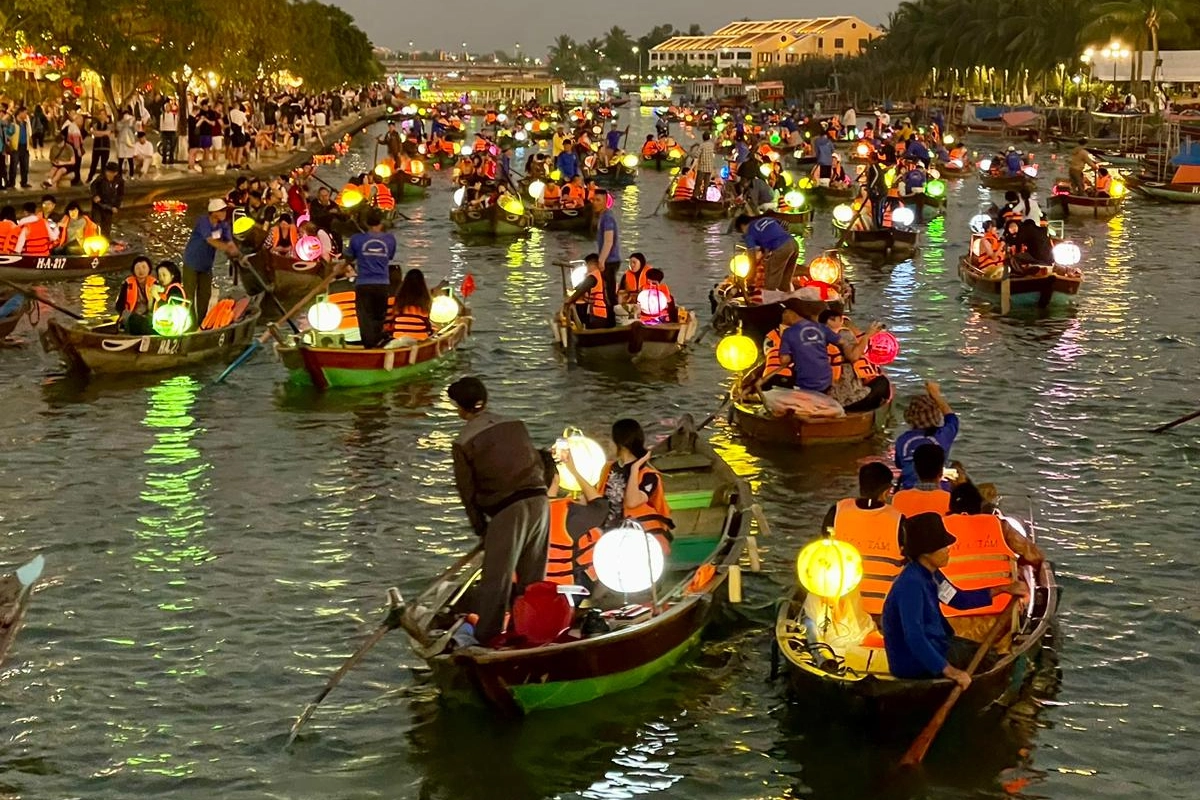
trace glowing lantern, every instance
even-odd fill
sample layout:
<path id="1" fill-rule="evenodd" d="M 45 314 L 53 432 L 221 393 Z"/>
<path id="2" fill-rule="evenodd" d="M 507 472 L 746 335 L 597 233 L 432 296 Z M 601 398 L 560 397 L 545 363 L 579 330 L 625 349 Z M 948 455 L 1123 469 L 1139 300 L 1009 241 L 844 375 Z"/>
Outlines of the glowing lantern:
<path id="1" fill-rule="evenodd" d="M 900 349 L 898 339 L 891 333 L 887 331 L 879 331 L 869 339 L 865 357 L 870 363 L 879 366 L 885 366 L 893 362 L 898 354 Z"/>
<path id="2" fill-rule="evenodd" d="M 531 197 L 539 201 L 543 198 L 546 186 L 545 183 L 539 180 L 533 180 L 528 186 L 528 192 Z"/>
<path id="3" fill-rule="evenodd" d="M 341 193 L 338 200 L 338 204 L 343 208 L 349 209 L 359 205 L 364 199 L 363 193 L 353 188 L 348 188 Z"/>
<path id="4" fill-rule="evenodd" d="M 627 154 L 621 159 L 621 164 L 627 169 L 631 170 L 637 167 L 639 160 L 637 156 L 633 154 Z"/>
<path id="5" fill-rule="evenodd" d="M 525 130 L 518 129 L 514 135 L 514 139 L 519 142 L 524 142 L 528 138 Z"/>
<path id="6" fill-rule="evenodd" d="M 833 217 L 836 222 L 843 227 L 849 225 L 855 216 L 855 211 L 849 204 L 840 204 L 833 209 Z"/>
<path id="7" fill-rule="evenodd" d="M 744 252 L 740 252 L 731 258 L 729 265 L 729 270 L 732 275 L 743 280 L 748 277 L 752 268 L 752 263 L 748 254 Z"/>
<path id="8" fill-rule="evenodd" d="M 780 153 L 773 151 L 767 154 L 767 158 L 773 163 L 777 163 L 780 159 Z"/>
<path id="9" fill-rule="evenodd" d="M 424 155 L 428 154 L 428 150 L 425 144 L 420 144 L 417 149 L 419 154 Z"/>
<path id="10" fill-rule="evenodd" d="M 954 136 L 950 133 L 948 133 L 943 137 L 943 141 L 945 145 L 953 145 L 956 140 Z"/>
<path id="11" fill-rule="evenodd" d="M 248 216 L 242 216 L 238 217 L 233 223 L 232 228 L 233 234 L 240 237 L 250 232 L 254 228 L 256 224 L 254 219 Z"/>
<path id="12" fill-rule="evenodd" d="M 944 196 L 946 189 L 945 183 L 939 180 L 932 180 L 925 185 L 925 194 L 933 198 L 938 198 Z"/>
<path id="13" fill-rule="evenodd" d="M 584 480 L 594 486 L 598 483 L 607 460 L 603 449 L 597 442 L 585 436 L 577 429 L 566 429 L 563 435 L 577 471 Z M 569 492 L 579 492 L 581 488 L 564 464 L 558 464 L 558 470 L 560 487 Z M 603 486 L 597 488 L 603 491 Z"/>
<path id="14" fill-rule="evenodd" d="M 970 230 L 975 233 L 984 233 L 986 224 L 993 221 L 989 215 L 981 213 L 974 216 L 969 223 Z"/>
<path id="15" fill-rule="evenodd" d="M 798 180 L 796 184 L 798 189 L 813 189 L 816 185 L 811 176 L 805 175 Z"/>
<path id="16" fill-rule="evenodd" d="M 957 158 L 951 158 L 947 163 L 947 167 L 958 170 L 964 168 L 964 163 L 961 159 Z"/>
<path id="17" fill-rule="evenodd" d="M 769 141 L 771 145 L 776 145 L 780 144 L 781 140 L 780 135 L 776 132 L 772 132 L 769 137 Z"/>
<path id="18" fill-rule="evenodd" d="M 419 176 L 423 174 L 425 170 L 425 166 L 423 162 L 418 160 L 411 161 L 410 174 Z"/>
<path id="19" fill-rule="evenodd" d="M 860 142 L 855 149 L 856 156 L 860 158 L 866 158 L 870 156 L 871 150 L 870 146 L 865 142 Z"/>
<path id="20" fill-rule="evenodd" d="M 532 132 L 534 128 L 534 123 L 532 122 L 526 122 L 524 126 L 525 130 L 528 131 Z"/>
<path id="21" fill-rule="evenodd" d="M 847 542 L 832 538 L 822 538 L 808 544 L 800 552 L 796 561 L 798 579 L 803 587 L 814 595 L 831 600 L 845 596 L 857 587 L 863 577 L 861 556 L 855 547 Z"/>
<path id="22" fill-rule="evenodd" d="M 659 318 L 667 313 L 669 306 L 669 299 L 666 293 L 655 287 L 649 287 L 638 293 L 637 304 L 642 315 L 652 318 Z"/>
<path id="23" fill-rule="evenodd" d="M 1032 178 L 1036 178 L 1038 174 L 1038 168 L 1036 164 L 1027 165 L 1022 168 L 1022 172 L 1028 177 Z"/>
<path id="24" fill-rule="evenodd" d="M 663 574 L 665 563 L 662 547 L 653 536 L 645 532 L 639 524 L 627 520 L 619 527 L 603 534 L 593 549 L 593 564 L 598 579 L 608 589 L 625 594 L 642 592 L 650 589 Z"/>
<path id="25" fill-rule="evenodd" d="M 684 157 L 685 152 L 681 147 L 676 146 L 669 151 L 669 157 L 676 159 L 680 159 Z"/>
<path id="26" fill-rule="evenodd" d="M 93 235 L 85 238 L 82 245 L 84 252 L 87 256 L 94 257 L 102 256 L 109 250 L 109 241 L 102 235 Z"/>
<path id="27" fill-rule="evenodd" d="M 805 202 L 805 197 L 800 191 L 789 191 L 784 196 L 784 202 L 787 207 L 797 209 L 802 208 Z"/>
<path id="28" fill-rule="evenodd" d="M 155 332 L 161 336 L 174 337 L 181 336 L 187 332 L 191 326 L 191 314 L 186 302 L 178 302 L 174 300 L 159 306 L 152 314 L 152 326 Z"/>
<path id="29" fill-rule="evenodd" d="M 1053 257 L 1056 264 L 1067 266 L 1074 266 L 1078 264 L 1081 259 L 1081 251 L 1077 244 L 1067 241 L 1056 244 L 1053 248 Z"/>
<path id="30" fill-rule="evenodd" d="M 591 132 L 595 135 L 600 135 L 602 132 L 602 127 L 598 125 L 593 127 Z"/>
<path id="31" fill-rule="evenodd" d="M 709 186 L 706 191 L 705 196 L 705 201 L 712 203 L 719 203 L 722 199 L 722 190 L 716 186 Z"/>
<path id="32" fill-rule="evenodd" d="M 449 324 L 455 320 L 459 314 L 459 302 L 450 296 L 442 294 L 435 297 L 433 299 L 429 316 L 430 321 L 440 326 Z"/>
<path id="33" fill-rule="evenodd" d="M 562 171 L 556 168 L 550 172 L 549 176 L 551 180 L 556 181 L 560 181 L 562 178 Z"/>
<path id="34" fill-rule="evenodd" d="M 307 318 L 310 328 L 321 333 L 336 331 L 342 322 L 343 316 L 341 309 L 336 303 L 330 301 L 327 295 L 322 295 L 317 300 L 307 311 Z"/>
<path id="35" fill-rule="evenodd" d="M 765 178 L 769 177 L 772 173 L 773 169 L 770 164 L 761 164 L 759 170 L 761 175 Z"/>
<path id="36" fill-rule="evenodd" d="M 516 215 L 520 215 L 524 213 L 524 206 L 518 198 L 512 195 L 505 195 L 499 199 L 498 206 L 508 214 Z"/>
<path id="37" fill-rule="evenodd" d="M 782 179 L 784 186 L 792 186 L 795 182 L 795 176 L 789 171 L 785 171 L 787 170 L 781 172 L 780 176 Z"/>
<path id="38" fill-rule="evenodd" d="M 296 256 L 299 260 L 309 262 L 317 260 L 323 251 L 319 237 L 308 235 L 300 238 L 296 243 L 294 250 Z"/>
<path id="39" fill-rule="evenodd" d="M 893 224 L 897 227 L 909 227 L 915 222 L 915 215 L 912 209 L 907 207 L 900 207 L 893 210 L 892 217 Z"/>
<path id="40" fill-rule="evenodd" d="M 755 364 L 759 356 L 759 350 L 754 341 L 740 332 L 725 337 L 717 344 L 716 355 L 718 362 L 724 369 L 737 373 L 743 372 Z"/>
<path id="41" fill-rule="evenodd" d="M 978 162 L 978 166 L 981 172 L 989 172 L 991 168 L 992 163 L 990 159 L 983 159 Z"/>
<path id="42" fill-rule="evenodd" d="M 572 268 L 570 275 L 571 289 L 576 289 L 581 285 L 588 275 L 588 268 L 584 265 L 579 265 Z"/>
<path id="43" fill-rule="evenodd" d="M 825 254 L 814 259 L 809 265 L 808 271 L 811 278 L 815 281 L 830 285 L 836 284 L 841 279 L 841 265 L 837 259 Z"/>
<path id="44" fill-rule="evenodd" d="M 497 115 L 497 121 L 502 124 L 506 124 L 508 120 L 507 114 L 502 113 Z"/>
<path id="45" fill-rule="evenodd" d="M 392 176 L 393 172 L 392 168 L 387 163 L 381 163 L 375 166 L 374 171 L 375 174 L 382 179 L 387 180 Z"/>
<path id="46" fill-rule="evenodd" d="M 1127 190 L 1125 183 L 1120 180 L 1114 180 L 1111 184 L 1109 190 L 1110 197 L 1117 198 L 1121 198 L 1126 194 Z"/>

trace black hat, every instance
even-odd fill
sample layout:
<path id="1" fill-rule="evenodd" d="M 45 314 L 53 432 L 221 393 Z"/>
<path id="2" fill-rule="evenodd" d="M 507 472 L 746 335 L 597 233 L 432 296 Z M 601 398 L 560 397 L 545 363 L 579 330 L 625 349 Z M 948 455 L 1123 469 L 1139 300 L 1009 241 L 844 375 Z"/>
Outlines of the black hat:
<path id="1" fill-rule="evenodd" d="M 935 552 L 954 543 L 957 539 L 948 532 L 940 515 L 933 512 L 927 512 L 908 518 L 905 523 L 905 541 L 904 546 L 905 554 L 909 559 L 916 560 L 919 556 Z"/>
<path id="2" fill-rule="evenodd" d="M 471 412 L 481 411 L 485 406 L 487 401 L 487 390 L 483 383 L 477 378 L 469 376 L 461 378 L 450 385 L 447 392 L 450 399 L 464 411 Z"/>

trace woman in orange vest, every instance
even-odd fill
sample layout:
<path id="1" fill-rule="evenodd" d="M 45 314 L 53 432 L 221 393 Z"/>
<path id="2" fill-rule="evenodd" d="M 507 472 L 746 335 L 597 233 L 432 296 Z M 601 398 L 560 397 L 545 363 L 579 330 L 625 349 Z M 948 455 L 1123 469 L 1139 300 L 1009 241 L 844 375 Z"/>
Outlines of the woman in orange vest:
<path id="1" fill-rule="evenodd" d="M 16 220 L 16 210 L 11 206 L 4 206 L 0 211 L 0 254 L 9 254 L 14 252 L 20 229 Z"/>
<path id="2" fill-rule="evenodd" d="M 299 238 L 298 232 L 289 213 L 284 213 L 279 216 L 277 223 L 273 225 L 268 233 L 266 244 L 269 249 L 283 249 L 289 252 L 293 251 Z"/>
<path id="3" fill-rule="evenodd" d="M 418 269 L 410 269 L 406 273 L 395 298 L 394 307 L 396 313 L 392 323 L 393 340 L 405 338 L 417 341 L 424 341 L 430 337 L 434 331 L 429 315 L 432 302 L 432 297 L 422 272 Z"/>
<path id="4" fill-rule="evenodd" d="M 174 262 L 164 260 L 160 262 L 155 269 L 157 283 L 152 289 L 154 309 L 171 300 L 183 301 L 187 300 L 186 292 L 182 282 L 181 271 Z"/>
<path id="5" fill-rule="evenodd" d="M 981 270 L 988 272 L 1003 266 L 1007 258 L 1006 245 L 997 232 L 993 223 L 989 221 L 984 225 L 985 229 L 982 236 L 974 238 L 971 249 L 975 264 Z"/>
<path id="6" fill-rule="evenodd" d="M 560 206 L 562 198 L 562 190 L 559 184 L 549 181 L 544 184 L 544 192 L 542 198 L 542 203 L 545 208 L 555 208 Z"/>
<path id="7" fill-rule="evenodd" d="M 636 302 L 637 296 L 647 285 L 647 271 L 649 267 L 645 256 L 640 251 L 630 254 L 628 268 L 622 276 L 621 282 L 618 288 L 618 299 L 620 303 L 625 304 Z"/>
<path id="8" fill-rule="evenodd" d="M 690 170 L 689 172 L 680 175 L 677 180 L 672 198 L 676 200 L 689 200 L 693 198 L 696 177 Z"/>
<path id="9" fill-rule="evenodd" d="M 560 310 L 562 317 L 568 319 L 573 305 L 586 297 L 585 303 L 587 310 L 586 326 L 591 329 L 608 328 L 615 324 L 615 316 L 606 299 L 604 276 L 599 261 L 599 254 L 591 253 L 584 258 L 588 273 L 564 302 Z"/>
<path id="10" fill-rule="evenodd" d="M 563 206 L 567 208 L 582 208 L 586 201 L 587 195 L 587 190 L 583 182 L 583 177 L 577 173 L 566 186 L 562 202 Z"/>
<path id="11" fill-rule="evenodd" d="M 144 256 L 138 256 L 131 265 L 131 274 L 125 280 L 118 292 L 115 310 L 119 313 L 119 327 L 130 335 L 149 335 L 153 333 L 150 316 L 152 311 L 155 281 L 151 274 L 152 266 L 150 259 Z"/>
<path id="12" fill-rule="evenodd" d="M 54 251 L 63 253 L 76 255 L 84 253 L 84 241 L 90 237 L 100 235 L 100 228 L 87 216 L 83 214 L 80 204 L 76 201 L 71 201 L 66 208 L 65 214 L 59 225 L 59 238 Z"/>
<path id="13" fill-rule="evenodd" d="M 645 447 L 645 435 L 641 426 L 635 419 L 618 419 L 612 426 L 612 440 L 616 448 L 616 459 L 605 466 L 598 483 L 599 490 L 609 502 L 609 514 L 603 528 L 610 529 L 618 526 L 625 518 L 636 522 L 659 542 L 665 556 L 669 553 L 674 525 L 666 499 L 663 477 L 648 464 L 651 454 Z"/>
<path id="14" fill-rule="evenodd" d="M 392 211 L 395 207 L 395 199 L 387 184 L 380 177 L 372 175 L 369 179 L 369 188 L 371 192 L 370 203 L 382 211 Z"/>
<path id="15" fill-rule="evenodd" d="M 601 526 L 609 514 L 609 502 L 579 474 L 569 448 L 564 451 L 541 451 L 550 504 L 549 546 L 547 555 L 546 580 L 562 585 L 580 585 L 590 590 L 596 582 L 592 550 L 602 534 Z M 580 487 L 582 502 L 566 497 L 559 497 L 559 462 L 571 473 Z"/>

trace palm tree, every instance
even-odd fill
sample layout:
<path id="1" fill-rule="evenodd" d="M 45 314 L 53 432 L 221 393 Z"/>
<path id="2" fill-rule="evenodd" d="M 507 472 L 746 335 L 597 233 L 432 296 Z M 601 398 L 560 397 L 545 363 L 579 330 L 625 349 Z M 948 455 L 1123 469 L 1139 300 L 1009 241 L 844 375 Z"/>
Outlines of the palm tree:
<path id="1" fill-rule="evenodd" d="M 1155 86 L 1157 82 L 1159 59 L 1159 33 L 1163 26 L 1181 25 L 1189 9 L 1191 9 L 1193 0 L 1115 0 L 1100 4 L 1091 11 L 1094 18 L 1093 26 L 1126 26 L 1144 31 L 1149 37 L 1153 62 L 1151 67 L 1150 80 L 1151 86 Z"/>

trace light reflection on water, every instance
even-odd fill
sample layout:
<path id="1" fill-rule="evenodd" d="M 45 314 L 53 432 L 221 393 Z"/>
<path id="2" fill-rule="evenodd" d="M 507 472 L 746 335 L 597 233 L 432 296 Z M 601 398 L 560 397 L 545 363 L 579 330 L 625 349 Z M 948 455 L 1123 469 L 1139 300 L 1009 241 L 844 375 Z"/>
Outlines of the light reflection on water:
<path id="1" fill-rule="evenodd" d="M 412 668 L 419 664 L 398 636 L 387 637 L 322 707 L 293 755 L 278 753 L 290 719 L 376 624 L 385 587 L 396 584 L 408 597 L 473 542 L 454 494 L 448 450 L 460 424 L 443 391 L 459 373 L 485 377 L 497 411 L 521 417 L 544 444 L 570 423 L 603 440 L 613 418 L 633 414 L 656 436 L 684 412 L 701 419 L 716 406 L 728 380 L 711 358 L 716 338 L 665 364 L 619 370 L 577 363 L 554 348 L 547 321 L 562 296 L 557 259 L 579 258 L 595 247 L 588 236 L 539 232 L 512 241 L 464 243 L 448 223 L 449 180 L 437 173 L 428 200 L 403 205 L 402 256 L 433 280 L 476 278 L 474 338 L 451 362 L 411 385 L 327 394 L 285 384 L 281 366 L 261 355 L 221 388 L 205 387 L 215 372 L 94 384 L 44 379 L 55 362 L 29 345 L 0 353 L 8 473 L 3 508 L 5 561 L 17 562 L 34 546 L 47 550 L 51 575 L 8 662 L 1 708 L 12 723 L 3 783 L 23 796 L 81 796 L 80 775 L 94 775 L 86 796 L 283 797 L 493 798 L 501 785 L 509 797 L 875 797 L 870 779 L 891 761 L 805 715 L 804 700 L 787 704 L 779 682 L 767 684 L 770 605 L 792 581 L 794 553 L 833 501 L 852 493 L 859 459 L 885 453 L 885 441 L 836 452 L 790 452 L 746 441 L 719 419 L 710 426 L 715 448 L 751 483 L 773 526 L 759 542 L 768 573 L 746 577 L 745 616 L 669 677 L 605 703 L 512 725 L 438 707 Z M 1036 677 L 1040 688 L 1003 726 L 936 751 L 917 796 L 1189 797 L 1187 744 L 1197 723 L 1193 670 L 1197 611 L 1192 598 L 1195 432 L 1185 428 L 1159 438 L 1140 432 L 1194 405 L 1195 339 L 1191 312 L 1194 210 L 1133 202 L 1112 221 L 1072 221 L 1067 231 L 1083 245 L 1088 283 L 1073 307 L 1004 317 L 963 293 L 954 274 L 970 217 L 995 196 L 977 192 L 972 180 L 950 182 L 947 214 L 928 223 L 918 257 L 890 267 L 852 259 L 859 322 L 885 319 L 903 345 L 892 371 L 900 408 L 925 379 L 938 379 L 964 423 L 955 454 L 1023 514 L 1033 494 L 1037 527 L 1066 587 L 1056 654 Z M 687 225 L 651 216 L 669 177 L 649 172 L 636 189 L 615 191 L 625 250 L 640 249 L 664 271 L 679 302 L 703 310 L 734 249 L 727 222 Z M 106 316 L 121 276 L 49 287 L 51 298 Z M 153 214 L 140 222 L 154 258 L 178 254 L 188 233 L 187 218 Z M 835 242 L 821 216 L 803 247 L 810 256 Z M 364 136 L 342 169 L 365 170 L 373 144 Z M 322 168 L 335 186 L 344 175 Z"/>

